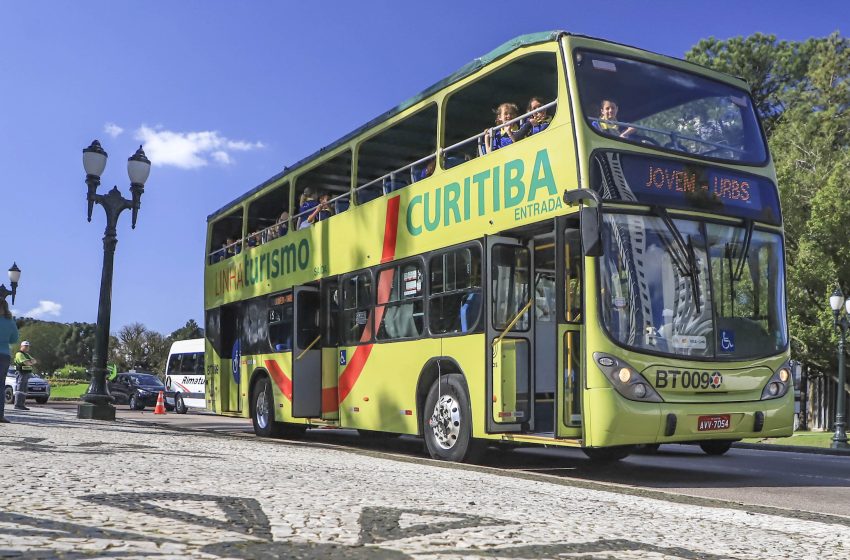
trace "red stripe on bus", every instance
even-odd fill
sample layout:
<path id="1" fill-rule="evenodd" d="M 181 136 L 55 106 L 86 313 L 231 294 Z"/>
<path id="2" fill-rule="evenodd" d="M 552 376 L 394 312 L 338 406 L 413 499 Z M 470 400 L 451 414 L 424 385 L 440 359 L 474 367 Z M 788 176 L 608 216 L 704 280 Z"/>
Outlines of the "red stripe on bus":
<path id="1" fill-rule="evenodd" d="M 358 346 L 339 378 L 339 403 L 343 402 L 353 388 L 363 369 L 372 349 L 373 345 L 368 345 Z"/>
<path id="2" fill-rule="evenodd" d="M 282 393 L 288 400 L 292 401 L 292 383 L 290 378 L 285 374 L 276 361 L 272 360 L 265 360 L 265 365 L 273 380 L 279 388 Z"/>
<path id="3" fill-rule="evenodd" d="M 398 221 L 400 202 L 400 196 L 395 196 L 387 200 L 387 207 L 383 249 L 381 263 L 387 262 L 393 260 L 395 255 L 398 227 Z"/>
<path id="4" fill-rule="evenodd" d="M 322 388 L 322 409 L 323 413 L 335 412 L 338 410 L 337 391 L 338 387 Z"/>

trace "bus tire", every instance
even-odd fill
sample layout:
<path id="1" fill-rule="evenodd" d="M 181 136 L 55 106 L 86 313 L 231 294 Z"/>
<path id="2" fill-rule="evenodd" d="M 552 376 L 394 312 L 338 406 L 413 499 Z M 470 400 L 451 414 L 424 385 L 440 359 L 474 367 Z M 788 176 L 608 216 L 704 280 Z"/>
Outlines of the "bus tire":
<path id="1" fill-rule="evenodd" d="M 176 394 L 174 400 L 175 402 L 174 407 L 174 411 L 179 414 L 186 414 L 187 410 L 187 407 L 180 394 Z"/>
<path id="2" fill-rule="evenodd" d="M 612 447 L 585 447 L 581 449 L 584 453 L 591 461 L 600 463 L 615 462 L 625 458 L 630 454 L 633 449 L 632 446 L 614 446 Z"/>
<path id="3" fill-rule="evenodd" d="M 257 436 L 267 438 L 280 437 L 282 430 L 280 424 L 274 420 L 274 397 L 272 387 L 268 378 L 264 376 L 257 379 L 254 388 L 250 405 L 250 409 L 254 431 Z"/>
<path id="4" fill-rule="evenodd" d="M 725 454 L 731 447 L 732 441 L 718 440 L 711 440 L 700 442 L 699 445 L 703 452 L 709 455 L 719 456 Z"/>
<path id="5" fill-rule="evenodd" d="M 485 448 L 484 443 L 473 438 L 471 409 L 469 403 L 469 398 L 460 374 L 449 374 L 437 379 L 432 385 L 426 397 L 422 421 L 422 431 L 427 449 L 431 457 L 435 459 L 456 462 L 472 462 L 479 458 Z"/>

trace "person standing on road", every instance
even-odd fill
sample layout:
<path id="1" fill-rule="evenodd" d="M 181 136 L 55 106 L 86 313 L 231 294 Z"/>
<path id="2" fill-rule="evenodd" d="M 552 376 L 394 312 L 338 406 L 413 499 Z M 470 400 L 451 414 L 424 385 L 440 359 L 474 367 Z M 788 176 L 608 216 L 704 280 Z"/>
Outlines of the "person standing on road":
<path id="1" fill-rule="evenodd" d="M 37 361 L 29 354 L 30 344 L 27 340 L 20 343 L 20 351 L 16 353 L 15 362 L 17 373 L 15 397 L 15 403 L 14 408 L 20 410 L 30 410 L 25 405 L 29 378 Z"/>
<path id="2" fill-rule="evenodd" d="M 19 335 L 17 327 L 5 299 L 0 299 L 0 387 L 3 388 L 4 394 L 0 399 L 0 423 L 8 423 L 4 416 L 5 402 L 5 380 L 11 361 L 11 345 L 17 342 Z"/>

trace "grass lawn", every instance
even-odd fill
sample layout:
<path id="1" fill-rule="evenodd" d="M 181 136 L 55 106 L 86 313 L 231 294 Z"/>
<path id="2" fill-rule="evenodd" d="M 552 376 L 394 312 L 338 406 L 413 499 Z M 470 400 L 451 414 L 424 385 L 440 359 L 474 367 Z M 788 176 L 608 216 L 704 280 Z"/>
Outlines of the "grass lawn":
<path id="1" fill-rule="evenodd" d="M 89 385 L 88 383 L 78 383 L 74 384 L 61 386 L 52 386 L 50 399 L 59 398 L 78 398 L 85 393 Z"/>
<path id="2" fill-rule="evenodd" d="M 758 438 L 744 439 L 743 441 L 749 443 L 757 443 L 814 447 L 829 448 L 833 436 L 833 432 L 796 432 L 793 436 L 784 438 Z"/>

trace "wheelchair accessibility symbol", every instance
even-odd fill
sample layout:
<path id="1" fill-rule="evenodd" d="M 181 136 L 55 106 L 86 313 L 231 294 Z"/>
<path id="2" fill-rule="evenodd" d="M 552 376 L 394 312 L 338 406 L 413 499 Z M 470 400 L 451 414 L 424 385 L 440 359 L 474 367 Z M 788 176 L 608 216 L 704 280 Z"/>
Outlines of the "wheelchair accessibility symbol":
<path id="1" fill-rule="evenodd" d="M 734 352 L 735 348 L 734 331 L 720 330 L 720 347 L 721 351 L 726 352 Z"/>

